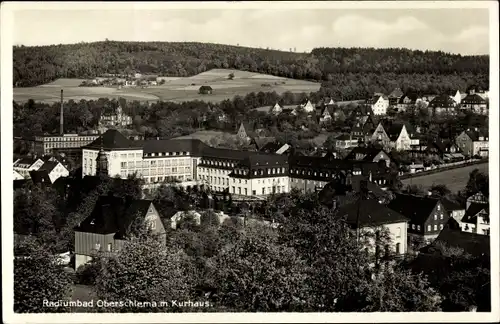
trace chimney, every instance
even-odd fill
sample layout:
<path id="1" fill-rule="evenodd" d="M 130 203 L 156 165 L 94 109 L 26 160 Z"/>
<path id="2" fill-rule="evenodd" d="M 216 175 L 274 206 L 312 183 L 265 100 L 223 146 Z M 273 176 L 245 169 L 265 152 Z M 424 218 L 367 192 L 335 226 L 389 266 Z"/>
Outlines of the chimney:
<path id="1" fill-rule="evenodd" d="M 62 136 L 64 133 L 63 124 L 64 126 L 64 122 L 63 105 L 63 89 L 61 89 L 61 99 L 60 116 L 60 135 Z"/>

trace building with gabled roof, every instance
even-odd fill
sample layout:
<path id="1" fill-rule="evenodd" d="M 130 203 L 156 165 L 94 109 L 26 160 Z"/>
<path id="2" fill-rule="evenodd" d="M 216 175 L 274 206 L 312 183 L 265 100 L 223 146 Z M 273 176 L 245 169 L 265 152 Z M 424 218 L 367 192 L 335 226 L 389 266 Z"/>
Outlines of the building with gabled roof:
<path id="1" fill-rule="evenodd" d="M 446 94 L 442 94 L 437 96 L 433 99 L 430 102 L 428 106 L 429 112 L 432 115 L 438 115 L 444 113 L 451 113 L 449 114 L 455 113 L 455 110 L 457 105 L 457 101 L 450 96 Z"/>
<path id="2" fill-rule="evenodd" d="M 271 108 L 269 112 L 274 115 L 278 115 L 283 112 L 283 108 L 278 102 L 272 107 Z"/>
<path id="3" fill-rule="evenodd" d="M 396 107 L 400 113 L 408 110 L 408 108 L 412 106 L 416 106 L 418 103 L 422 103 L 426 105 L 427 105 L 420 95 L 414 92 L 409 92 L 400 97 L 397 103 Z"/>
<path id="4" fill-rule="evenodd" d="M 474 93 L 472 94 L 468 94 L 461 102 L 461 109 L 464 110 L 483 115 L 488 115 L 488 101 L 478 94 Z"/>
<path id="5" fill-rule="evenodd" d="M 490 235 L 490 215 L 489 199 L 486 195 L 481 192 L 479 192 L 467 198 L 465 213 L 462 218 L 460 223 L 462 231 L 484 235 Z"/>
<path id="6" fill-rule="evenodd" d="M 450 227 L 445 227 L 431 244 L 419 250 L 423 254 L 432 254 L 436 253 L 440 254 L 441 246 L 445 246 L 451 248 L 457 248 L 474 257 L 483 257 L 489 260 L 490 256 L 490 237 L 487 235 L 479 235 L 477 234 L 464 232 Z"/>
<path id="7" fill-rule="evenodd" d="M 13 170 L 17 172 L 23 177 L 26 179 L 29 179 L 29 172 L 31 171 L 35 171 L 40 169 L 44 163 L 44 162 L 41 158 L 33 157 L 23 157 L 25 158 L 18 159 L 14 162 L 13 166 Z"/>
<path id="8" fill-rule="evenodd" d="M 391 240 L 392 246 L 386 246 L 386 252 L 391 252 L 397 255 L 404 255 L 407 251 L 407 229 L 409 221 L 407 217 L 398 212 L 388 208 L 375 199 L 356 199 L 356 201 L 340 207 L 336 211 L 337 217 L 343 217 L 348 224 L 355 229 L 360 230 L 360 236 L 365 232 L 373 232 L 380 228 L 384 228 L 388 230 Z"/>
<path id="9" fill-rule="evenodd" d="M 483 132 L 476 128 L 474 129 L 468 129 L 464 131 L 456 137 L 455 141 L 457 145 L 464 155 L 471 157 L 476 156 L 485 157 L 489 157 L 489 141 L 488 134 Z"/>
<path id="10" fill-rule="evenodd" d="M 399 88 L 395 88 L 388 96 L 389 104 L 391 106 L 396 106 L 400 98 L 404 95 L 403 91 Z"/>
<path id="11" fill-rule="evenodd" d="M 13 171 L 13 179 L 14 181 L 19 180 L 23 180 L 25 179 L 18 171 L 14 170 Z"/>
<path id="12" fill-rule="evenodd" d="M 237 135 L 240 138 L 244 140 L 249 140 L 254 137 L 255 137 L 254 127 L 248 123 L 246 122 L 242 122 L 238 130 Z"/>
<path id="13" fill-rule="evenodd" d="M 366 100 L 365 105 L 369 106 L 374 115 L 385 115 L 387 114 L 387 110 L 389 107 L 389 99 L 384 95 L 376 95 Z"/>
<path id="14" fill-rule="evenodd" d="M 396 194 L 394 199 L 388 204 L 389 208 L 396 211 L 409 218 L 409 222 L 408 233 L 415 238 L 422 240 L 424 242 L 430 242 L 436 238 L 447 223 L 449 218 L 449 215 L 440 200 L 440 199 L 428 196 L 419 196 L 407 194 Z"/>
<path id="15" fill-rule="evenodd" d="M 373 147 L 354 147 L 350 152 L 345 158 L 345 160 L 351 160 L 380 163 L 378 161 L 384 161 L 389 168 L 391 160 L 387 152 L 382 149 L 378 149 Z"/>
<path id="16" fill-rule="evenodd" d="M 213 90 L 211 86 L 204 85 L 199 88 L 199 94 L 212 94 L 213 92 Z"/>
<path id="17" fill-rule="evenodd" d="M 46 161 L 38 171 L 45 171 L 50 179 L 51 183 L 54 183 L 58 178 L 63 177 L 67 177 L 69 176 L 69 172 L 65 166 L 61 163 L 58 161 Z"/>
<path id="18" fill-rule="evenodd" d="M 79 224 L 75 228 L 75 269 L 88 262 L 94 257 L 96 253 L 101 252 L 105 255 L 113 255 L 122 248 L 131 233 L 131 227 L 137 218 L 143 219 L 145 223 L 158 238 L 165 242 L 165 228 L 158 212 L 152 201 L 148 200 L 140 200 L 110 196 L 102 196 L 98 198 L 91 214 Z"/>

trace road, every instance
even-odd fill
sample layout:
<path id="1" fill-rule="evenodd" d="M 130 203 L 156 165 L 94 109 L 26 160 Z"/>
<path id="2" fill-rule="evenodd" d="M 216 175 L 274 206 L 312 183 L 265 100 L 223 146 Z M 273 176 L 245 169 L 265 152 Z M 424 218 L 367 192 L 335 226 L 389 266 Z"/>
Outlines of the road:
<path id="1" fill-rule="evenodd" d="M 450 170 L 418 177 L 401 180 L 404 186 L 411 184 L 416 185 L 421 185 L 425 189 L 430 187 L 435 184 L 445 184 L 452 192 L 456 192 L 464 189 L 468 181 L 470 172 L 475 169 L 479 169 L 479 171 L 484 173 L 488 173 L 488 169 L 489 163 L 485 163 L 481 164 L 473 165 L 461 168 Z"/>

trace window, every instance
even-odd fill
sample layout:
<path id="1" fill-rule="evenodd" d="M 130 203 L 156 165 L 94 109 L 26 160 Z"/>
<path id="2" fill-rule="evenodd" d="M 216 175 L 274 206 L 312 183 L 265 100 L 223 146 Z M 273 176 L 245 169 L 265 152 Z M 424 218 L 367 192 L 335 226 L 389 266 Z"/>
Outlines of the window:
<path id="1" fill-rule="evenodd" d="M 413 230 L 415 230 L 415 224 L 413 224 L 411 225 Z"/>
<path id="2" fill-rule="evenodd" d="M 417 225 L 417 230 L 420 231 L 420 225 Z"/>
<path id="3" fill-rule="evenodd" d="M 431 228 L 431 225 L 428 225 L 427 230 L 429 231 L 433 230 Z"/>
<path id="4" fill-rule="evenodd" d="M 434 224 L 434 231 L 437 231 L 438 227 L 437 224 Z"/>
<path id="5" fill-rule="evenodd" d="M 112 243 L 108 243 L 107 251 L 110 252 L 112 251 Z"/>
<path id="6" fill-rule="evenodd" d="M 434 220 L 437 220 L 437 214 L 434 215 Z"/>
<path id="7" fill-rule="evenodd" d="M 100 243 L 96 243 L 95 245 L 95 249 L 98 250 L 100 250 L 100 245 L 101 247 Z"/>
<path id="8" fill-rule="evenodd" d="M 256 196 L 254 195 L 256 195 L 256 190 L 252 190 L 252 195 Z"/>
<path id="9" fill-rule="evenodd" d="M 396 230 L 396 238 L 400 238 L 401 236 L 401 229 L 399 226 Z"/>
<path id="10" fill-rule="evenodd" d="M 401 243 L 397 243 L 396 246 L 396 254 L 401 254 Z"/>
<path id="11" fill-rule="evenodd" d="M 442 212 L 440 215 L 440 218 L 442 221 L 444 217 Z"/>
<path id="12" fill-rule="evenodd" d="M 242 195 L 241 194 L 241 187 L 238 187 L 238 194 Z"/>
<path id="13" fill-rule="evenodd" d="M 265 188 L 262 188 L 262 195 L 265 195 Z"/>
<path id="14" fill-rule="evenodd" d="M 244 194 L 247 195 L 248 195 L 247 188 L 244 188 Z"/>
<path id="15" fill-rule="evenodd" d="M 232 186 L 232 193 L 235 193 L 235 186 Z M 233 178 L 233 180 L 234 180 L 234 179 Z"/>
<path id="16" fill-rule="evenodd" d="M 440 211 L 441 207 L 438 203 L 437 210 Z"/>
<path id="17" fill-rule="evenodd" d="M 121 168 L 127 168 L 127 162 L 121 162 Z"/>
<path id="18" fill-rule="evenodd" d="M 439 227 L 440 230 L 444 229 L 443 228 L 443 224 L 440 224 Z"/>

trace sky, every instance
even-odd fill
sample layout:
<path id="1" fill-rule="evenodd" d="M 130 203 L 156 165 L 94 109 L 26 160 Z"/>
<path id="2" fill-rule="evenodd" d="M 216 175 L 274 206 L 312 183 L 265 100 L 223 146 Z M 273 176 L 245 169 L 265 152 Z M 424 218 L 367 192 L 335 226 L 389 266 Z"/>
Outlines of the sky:
<path id="1" fill-rule="evenodd" d="M 107 39 L 121 41 L 170 41 L 175 42 L 192 41 L 288 50 L 295 48 L 297 52 L 307 52 L 316 47 L 373 47 L 377 48 L 398 47 L 425 50 L 438 50 L 465 55 L 489 54 L 489 18 L 488 9 L 311 9 L 275 9 L 197 9 L 127 10 L 26 10 L 14 12 L 13 44 L 18 45 L 42 45 L 100 41 Z"/>

